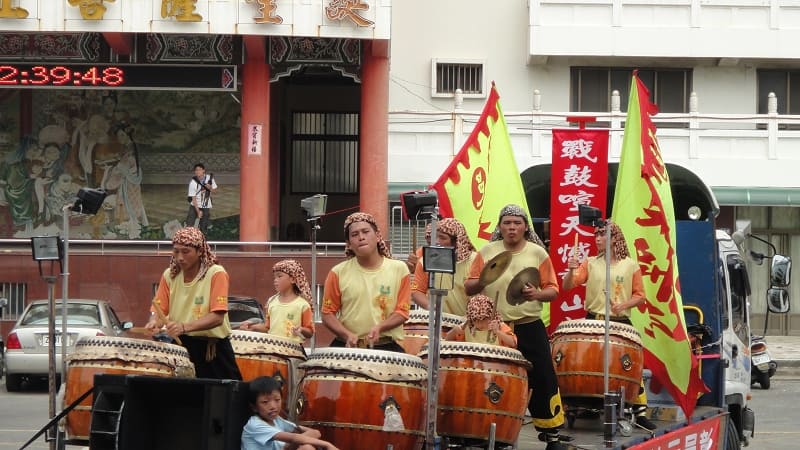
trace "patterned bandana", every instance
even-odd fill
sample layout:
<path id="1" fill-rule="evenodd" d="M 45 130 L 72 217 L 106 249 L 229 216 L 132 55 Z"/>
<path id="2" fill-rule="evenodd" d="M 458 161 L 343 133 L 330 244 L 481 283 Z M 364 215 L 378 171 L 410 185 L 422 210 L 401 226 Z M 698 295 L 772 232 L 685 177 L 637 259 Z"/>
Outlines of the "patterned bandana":
<path id="1" fill-rule="evenodd" d="M 476 322 L 482 320 L 488 319 L 500 323 L 502 320 L 495 307 L 494 301 L 489 297 L 483 294 L 477 294 L 471 297 L 468 302 L 466 315 L 467 321 L 467 328 L 474 332 Z"/>
<path id="2" fill-rule="evenodd" d="M 476 251 L 468 236 L 463 224 L 456 219 L 452 218 L 446 218 L 439 221 L 437 227 L 437 233 L 440 232 L 444 233 L 451 237 L 455 242 L 455 250 L 457 262 L 461 262 L 467 259 L 472 252 Z"/>
<path id="3" fill-rule="evenodd" d="M 305 273 L 301 264 L 295 260 L 291 259 L 286 259 L 276 263 L 271 270 L 274 272 L 282 272 L 288 275 L 294 279 L 293 287 L 296 294 L 308 301 L 311 305 L 312 302 L 311 289 L 306 277 Z"/>
<path id="4" fill-rule="evenodd" d="M 530 221 L 528 217 L 528 214 L 524 209 L 517 205 L 509 204 L 502 209 L 498 217 L 498 224 L 489 241 L 495 241 L 502 240 L 502 235 L 500 231 L 500 223 L 504 216 L 515 216 L 523 218 L 528 229 L 525 231 L 525 235 L 526 240 L 546 248 L 543 242 L 530 225 Z"/>
<path id="5" fill-rule="evenodd" d="M 618 261 L 622 260 L 630 256 L 628 247 L 623 233 L 620 227 L 615 223 L 609 220 L 606 222 L 611 229 L 611 248 L 612 256 Z M 606 231 L 605 225 L 596 229 L 595 234 L 601 234 L 605 235 Z M 598 249 L 598 256 L 605 253 L 605 248 L 601 249 Z"/>
<path id="6" fill-rule="evenodd" d="M 177 244 L 192 247 L 198 250 L 199 256 L 200 268 L 196 279 L 199 280 L 203 279 L 209 268 L 213 265 L 218 263 L 218 259 L 211 249 L 206 240 L 205 236 L 198 228 L 192 227 L 186 227 L 177 231 L 172 238 L 173 245 Z M 181 270 L 173 255 L 170 261 L 170 277 L 174 279 Z"/>
<path id="7" fill-rule="evenodd" d="M 349 248 L 349 228 L 352 223 L 359 222 L 365 222 L 370 224 L 375 231 L 378 243 L 377 245 L 379 254 L 387 258 L 392 258 L 387 244 L 383 239 L 375 219 L 370 213 L 358 212 L 352 214 L 347 217 L 344 223 L 344 230 L 346 245 L 345 255 L 349 258 L 355 257 L 355 252 Z"/>

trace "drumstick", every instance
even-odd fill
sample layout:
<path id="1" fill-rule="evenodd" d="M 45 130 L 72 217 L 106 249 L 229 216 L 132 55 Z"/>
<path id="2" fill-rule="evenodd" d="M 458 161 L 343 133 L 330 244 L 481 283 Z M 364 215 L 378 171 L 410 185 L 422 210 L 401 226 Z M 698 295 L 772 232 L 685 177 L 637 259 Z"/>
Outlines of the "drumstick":
<path id="1" fill-rule="evenodd" d="M 156 313 L 160 320 L 166 325 L 168 319 L 164 314 L 160 306 L 160 300 L 157 298 L 153 298 L 152 303 L 154 307 Z M 179 346 L 183 344 L 178 336 L 174 336 L 175 341 Z"/>
<path id="2" fill-rule="evenodd" d="M 573 250 L 573 255 L 576 259 L 578 255 L 579 236 L 578 233 L 575 233 L 574 239 Z"/>
<path id="3" fill-rule="evenodd" d="M 144 327 L 134 327 L 127 329 L 128 332 L 135 333 L 150 335 L 154 334 L 153 333 L 152 330 L 148 329 Z"/>

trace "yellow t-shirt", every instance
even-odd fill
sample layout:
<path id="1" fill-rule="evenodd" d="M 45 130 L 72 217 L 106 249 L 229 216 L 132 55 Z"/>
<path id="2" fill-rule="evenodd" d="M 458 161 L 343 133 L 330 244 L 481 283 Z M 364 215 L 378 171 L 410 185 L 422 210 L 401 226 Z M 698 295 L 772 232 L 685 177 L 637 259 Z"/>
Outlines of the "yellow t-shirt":
<path id="1" fill-rule="evenodd" d="M 516 274 L 529 267 L 535 267 L 539 270 L 540 278 L 540 289 L 553 288 L 558 292 L 558 285 L 552 263 L 546 250 L 539 245 L 527 241 L 525 246 L 522 250 L 515 252 L 507 269 L 501 274 L 499 278 L 485 287 L 483 293 L 492 298 L 496 298 L 498 311 L 503 321 L 513 321 L 530 317 L 540 318 L 542 306 L 541 301 L 528 301 L 518 305 L 510 305 L 506 299 L 506 293 L 508 286 Z M 491 242 L 483 246 L 470 269 L 469 279 L 479 278 L 481 271 L 487 261 L 506 250 L 502 240 Z"/>
<path id="2" fill-rule="evenodd" d="M 434 287 L 437 289 L 449 289 L 448 293 L 443 299 L 442 310 L 446 313 L 457 315 L 462 317 L 466 316 L 466 309 L 469 298 L 465 291 L 464 282 L 468 275 L 470 267 L 477 253 L 473 252 L 464 260 L 456 263 L 456 270 L 454 274 L 438 273 L 434 273 Z M 423 259 L 419 258 L 411 285 L 412 291 L 416 291 L 426 295 L 428 291 L 428 273 L 423 270 Z"/>
<path id="3" fill-rule="evenodd" d="M 587 272 L 585 310 L 595 314 L 605 314 L 606 265 L 604 258 L 595 256 L 587 259 Z M 639 269 L 638 263 L 631 258 L 626 258 L 611 265 L 610 276 L 611 285 L 610 294 L 611 305 L 627 302 L 631 297 L 633 290 L 633 283 L 634 275 Z M 630 309 L 626 309 L 620 314 L 630 318 Z"/>
<path id="4" fill-rule="evenodd" d="M 374 326 L 382 322 L 393 313 L 397 313 L 407 319 L 410 306 L 410 277 L 408 269 L 404 262 L 384 257 L 381 266 L 374 270 L 368 270 L 358 264 L 357 258 L 353 257 L 333 267 L 326 278 L 324 292 L 322 314 L 337 314 L 343 326 L 360 338 L 364 338 Z M 396 341 L 401 341 L 404 337 L 403 325 L 384 332 L 380 336 L 390 336 Z"/>
<path id="5" fill-rule="evenodd" d="M 187 283 L 183 281 L 182 271 L 174 278 L 169 277 L 169 267 L 164 271 L 157 295 L 163 307 L 171 320 L 179 322 L 187 322 L 199 319 L 212 311 L 227 311 L 228 274 L 221 265 L 213 265 L 208 270 L 204 278 Z M 195 331 L 186 333 L 191 336 L 225 338 L 232 334 L 228 314 L 225 314 L 222 325 L 206 330 Z M 216 298 L 211 299 L 212 292 L 216 293 Z"/>
<path id="6" fill-rule="evenodd" d="M 313 316 L 310 305 L 304 298 L 297 296 L 289 302 L 281 302 L 278 293 L 267 300 L 266 315 L 268 327 L 268 333 L 300 342 L 304 341 L 305 337 L 292 333 L 292 327 L 300 326 L 314 330 Z"/>

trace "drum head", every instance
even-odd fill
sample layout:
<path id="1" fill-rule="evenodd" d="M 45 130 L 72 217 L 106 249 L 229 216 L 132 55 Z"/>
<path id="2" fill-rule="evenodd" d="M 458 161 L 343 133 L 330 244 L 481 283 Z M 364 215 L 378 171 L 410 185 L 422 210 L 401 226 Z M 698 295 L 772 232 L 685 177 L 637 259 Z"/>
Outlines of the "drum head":
<path id="1" fill-rule="evenodd" d="M 442 341 L 440 347 L 440 358 L 455 357 L 472 357 L 486 359 L 495 359 L 504 361 L 530 368 L 531 366 L 530 362 L 525 359 L 521 352 L 515 349 L 498 345 L 468 342 L 452 341 Z M 429 349 L 427 343 L 418 354 L 422 358 L 427 358 Z"/>
<path id="2" fill-rule="evenodd" d="M 258 332 L 242 330 L 233 330 L 231 337 L 231 344 L 236 355 L 257 355 L 261 354 L 276 355 L 292 358 L 306 359 L 305 351 L 301 343 L 290 339 L 262 332 Z"/>
<path id="3" fill-rule="evenodd" d="M 427 379 L 427 367 L 419 357 L 402 353 L 378 350 L 333 347 L 319 348 L 313 353 L 309 355 L 308 360 L 300 364 L 300 369 L 307 369 L 320 368 L 338 371 L 344 371 L 356 373 L 380 381 L 421 381 Z"/>

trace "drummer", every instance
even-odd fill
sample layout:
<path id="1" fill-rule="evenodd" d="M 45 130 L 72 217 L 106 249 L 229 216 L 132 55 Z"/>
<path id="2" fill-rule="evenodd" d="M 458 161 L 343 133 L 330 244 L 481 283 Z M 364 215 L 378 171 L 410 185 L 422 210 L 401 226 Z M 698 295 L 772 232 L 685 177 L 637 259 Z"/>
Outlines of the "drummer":
<path id="1" fill-rule="evenodd" d="M 612 281 L 610 300 L 610 321 L 631 324 L 631 310 L 646 300 L 640 268 L 637 261 L 631 258 L 625 238 L 620 227 L 609 219 L 606 226 L 610 227 L 610 260 L 611 264 L 610 275 Z M 586 318 L 592 320 L 604 320 L 606 311 L 606 261 L 605 257 L 606 243 L 606 229 L 604 225 L 595 229 L 595 242 L 598 254 L 580 262 L 573 253 L 568 260 L 568 271 L 564 279 L 563 288 L 567 291 L 579 285 L 586 284 L 585 308 L 587 312 Z M 638 425 L 652 431 L 657 428 L 646 416 L 647 400 L 643 384 L 641 385 L 638 399 L 631 405 Z"/>
<path id="2" fill-rule="evenodd" d="M 477 294 L 469 299 L 466 314 L 466 321 L 464 325 L 457 326 L 450 330 L 445 337 L 446 340 L 499 345 L 512 348 L 517 348 L 517 339 L 511 328 L 502 321 L 496 310 L 494 300 L 482 294 Z"/>
<path id="3" fill-rule="evenodd" d="M 410 275 L 404 262 L 392 259 L 387 244 L 383 239 L 373 216 L 363 212 L 357 212 L 347 217 L 344 223 L 347 260 L 334 266 L 326 277 L 322 309 L 322 321 L 336 336 L 330 346 L 366 348 L 404 352 L 399 343 L 404 337 L 403 323 L 408 319 L 410 303 Z"/>
<path id="4" fill-rule="evenodd" d="M 445 247 L 451 247 L 455 248 L 456 264 L 454 274 L 439 273 L 434 275 L 434 285 L 436 289 L 449 289 L 448 294 L 443 298 L 442 311 L 462 317 L 466 316 L 468 299 L 464 287 L 464 281 L 467 276 L 471 265 L 477 253 L 467 234 L 466 230 L 461 222 L 453 218 L 446 218 L 438 222 L 437 229 L 437 245 Z M 429 278 L 428 273 L 424 271 L 421 257 L 417 262 L 413 279 L 411 283 L 412 299 L 415 303 L 425 309 L 429 309 L 428 300 L 428 288 Z"/>
<path id="5" fill-rule="evenodd" d="M 231 328 L 227 313 L 229 278 L 227 273 L 211 250 L 202 231 L 193 227 L 185 227 L 176 232 L 173 238 L 173 253 L 168 267 L 162 274 L 154 301 L 168 320 L 163 324 L 153 309 L 146 328 L 154 332 L 163 326 L 169 336 L 179 336 L 180 341 L 187 349 L 198 378 L 234 379 L 238 381 L 242 378 L 235 360 L 235 356 L 230 340 Z"/>
<path id="6" fill-rule="evenodd" d="M 299 342 L 303 342 L 314 335 L 311 290 L 304 271 L 302 265 L 293 259 L 286 259 L 273 264 L 273 284 L 277 293 L 268 299 L 266 303 L 266 316 L 264 324 L 255 324 L 245 321 L 238 327 L 243 330 L 260 331 L 290 339 Z"/>
<path id="7" fill-rule="evenodd" d="M 535 427 L 547 443 L 546 450 L 556 450 L 569 448 L 560 442 L 558 431 L 565 421 L 555 370 L 553 366 L 548 335 L 540 316 L 543 302 L 549 302 L 558 296 L 558 283 L 552 263 L 540 240 L 531 227 L 527 212 L 519 206 L 511 204 L 504 207 L 499 214 L 498 225 L 491 238 L 491 242 L 481 248 L 470 269 L 469 277 L 465 282 L 466 294 L 473 295 L 483 292 L 496 297 L 498 314 L 511 327 L 518 337 L 518 348 L 533 367 L 528 372 L 528 384 L 533 393 L 528 405 Z M 515 275 L 530 267 L 537 268 L 540 278 L 538 285 L 525 287 L 521 292 L 521 303 L 510 303 L 507 294 L 508 287 Z M 486 285 L 482 284 L 480 276 L 485 264 L 492 258 L 506 251 L 511 252 L 511 261 L 505 271 Z"/>

